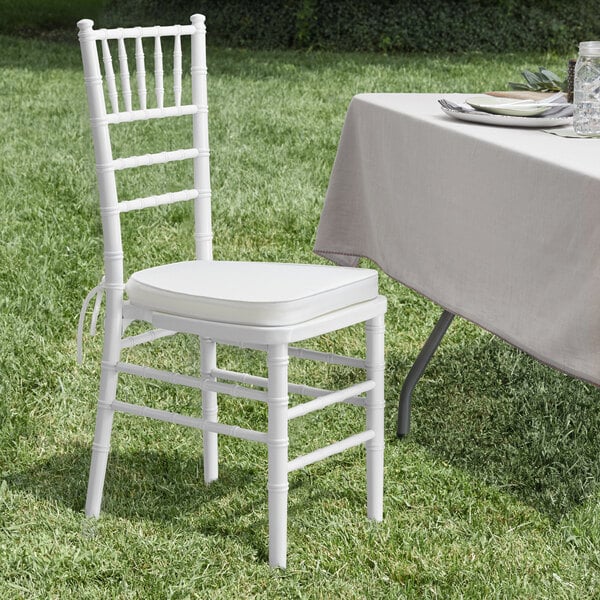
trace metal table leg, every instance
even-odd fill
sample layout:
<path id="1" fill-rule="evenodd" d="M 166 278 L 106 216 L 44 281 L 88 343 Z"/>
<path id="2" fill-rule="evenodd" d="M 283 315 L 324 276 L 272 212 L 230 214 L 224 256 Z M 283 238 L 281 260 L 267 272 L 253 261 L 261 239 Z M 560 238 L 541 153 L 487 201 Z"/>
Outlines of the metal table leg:
<path id="1" fill-rule="evenodd" d="M 401 392 L 398 410 L 397 433 L 397 438 L 403 438 L 409 433 L 410 425 L 410 418 L 411 398 L 413 390 L 419 380 L 452 321 L 455 315 L 445 309 L 419 354 L 408 374 L 403 385 Z"/>

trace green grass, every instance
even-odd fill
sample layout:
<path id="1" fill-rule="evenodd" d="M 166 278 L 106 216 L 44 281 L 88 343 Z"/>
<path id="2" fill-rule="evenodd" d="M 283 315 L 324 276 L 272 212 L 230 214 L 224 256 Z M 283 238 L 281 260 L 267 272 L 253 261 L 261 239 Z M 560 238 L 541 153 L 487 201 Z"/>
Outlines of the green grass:
<path id="1" fill-rule="evenodd" d="M 272 571 L 267 566 L 266 453 L 262 446 L 221 437 L 221 480 L 207 488 L 202 482 L 200 434 L 186 429 L 120 415 L 116 420 L 102 519 L 86 521 L 83 510 L 98 381 L 101 339 L 86 337 L 84 366 L 75 364 L 75 332 L 81 300 L 100 277 L 102 252 L 92 148 L 77 45 L 22 40 L 0 36 L 0 449 L 0 598 L 600 598 L 600 460 L 600 395 L 595 388 L 547 368 L 476 327 L 457 318 L 415 393 L 412 434 L 407 442 L 395 441 L 395 405 L 403 379 L 439 313 L 439 308 L 381 274 L 381 289 L 388 297 L 385 521 L 374 526 L 365 519 L 364 455 L 357 449 L 291 475 L 288 570 Z M 215 256 L 221 258 L 320 262 L 311 250 L 347 104 L 354 93 L 369 91 L 482 91 L 501 88 L 527 66 L 564 69 L 562 57 L 533 55 L 397 57 L 345 54 L 254 52 L 211 48 L 209 53 Z M 133 267 L 192 255 L 188 207 L 134 215 L 124 222 Z M 295 453 L 356 430 L 356 409 L 342 406 L 292 425 Z M 146 397 L 155 405 L 193 410 L 198 398 L 186 391 L 123 378 L 123 395 L 132 398 Z M 165 340 L 163 362 L 193 374 L 198 365 L 194 340 Z M 221 417 L 244 426 L 265 427 L 264 409 L 224 398 Z M 124 154 L 138 140 L 150 150 L 166 138 L 165 126 L 138 127 L 120 139 Z M 349 378 L 344 371 L 293 364 L 293 373 L 313 375 L 319 385 L 334 385 Z M 157 194 L 157 178 L 142 170 L 121 182 L 128 198 L 147 188 Z M 237 352 L 222 352 L 223 363 L 265 372 L 259 355 L 241 358 Z M 359 352 L 355 337 L 340 335 L 321 340 L 320 348 L 346 347 Z M 178 189 L 185 175 L 179 166 L 159 172 L 167 189 Z"/>

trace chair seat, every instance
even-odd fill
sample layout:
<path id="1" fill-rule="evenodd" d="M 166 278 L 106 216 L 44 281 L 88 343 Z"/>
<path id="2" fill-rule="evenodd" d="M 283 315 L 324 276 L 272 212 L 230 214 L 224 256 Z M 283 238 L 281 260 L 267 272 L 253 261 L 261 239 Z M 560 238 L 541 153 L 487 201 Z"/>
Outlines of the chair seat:
<path id="1" fill-rule="evenodd" d="M 131 304 L 156 311 L 190 318 L 258 326 L 285 326 L 297 324 L 345 307 L 376 298 L 378 294 L 378 276 L 376 270 L 318 265 L 256 262 L 204 261 L 197 260 L 157 266 L 134 273 L 125 286 Z"/>

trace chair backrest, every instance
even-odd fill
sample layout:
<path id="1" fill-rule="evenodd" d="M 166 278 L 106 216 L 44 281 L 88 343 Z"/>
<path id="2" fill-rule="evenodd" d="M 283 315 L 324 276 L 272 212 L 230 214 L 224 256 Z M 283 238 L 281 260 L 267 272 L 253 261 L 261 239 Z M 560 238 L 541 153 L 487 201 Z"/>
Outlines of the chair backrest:
<path id="1" fill-rule="evenodd" d="M 121 237 L 120 213 L 194 199 L 195 224 L 194 231 L 196 258 L 212 260 L 211 199 L 209 159 L 207 91 L 206 80 L 205 19 L 203 15 L 196 14 L 191 17 L 191 25 L 163 27 L 143 27 L 94 30 L 92 20 L 78 21 L 79 35 L 95 154 L 104 242 L 105 277 L 107 287 L 123 285 L 123 255 Z M 183 149 L 113 159 L 110 126 L 114 124 L 179 116 L 192 115 L 193 135 L 193 148 Z M 187 159 L 193 160 L 194 188 L 180 191 L 122 201 L 118 197 L 115 172 L 121 170 Z M 161 38 L 173 37 L 173 105 L 165 105 L 166 99 L 164 88 L 163 55 Z M 182 36 L 191 36 L 191 104 L 182 104 Z M 146 90 L 146 73 L 143 38 L 152 38 L 154 45 L 154 95 Z M 132 40 L 135 45 L 135 80 L 137 91 L 137 100 L 132 92 L 130 69 L 125 40 Z M 118 65 L 114 66 L 111 55 L 111 44 L 118 57 Z M 101 70 L 99 47 L 101 47 L 104 77 Z M 109 111 L 105 97 L 104 81 L 110 106 Z M 119 92 L 115 70 L 119 77 Z"/>

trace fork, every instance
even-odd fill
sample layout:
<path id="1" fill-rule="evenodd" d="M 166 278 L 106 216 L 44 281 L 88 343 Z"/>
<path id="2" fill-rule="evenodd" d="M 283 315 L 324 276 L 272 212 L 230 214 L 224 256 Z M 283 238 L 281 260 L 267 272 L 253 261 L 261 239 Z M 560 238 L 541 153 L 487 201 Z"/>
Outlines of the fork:
<path id="1" fill-rule="evenodd" d="M 451 110 L 463 112 L 470 112 L 475 109 L 465 107 L 448 101 L 442 98 L 443 99 L 438 99 L 439 104 L 444 108 Z"/>

